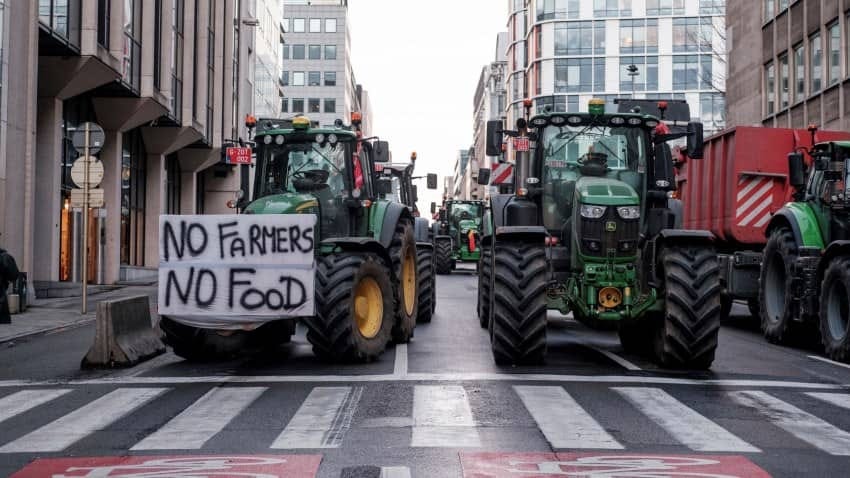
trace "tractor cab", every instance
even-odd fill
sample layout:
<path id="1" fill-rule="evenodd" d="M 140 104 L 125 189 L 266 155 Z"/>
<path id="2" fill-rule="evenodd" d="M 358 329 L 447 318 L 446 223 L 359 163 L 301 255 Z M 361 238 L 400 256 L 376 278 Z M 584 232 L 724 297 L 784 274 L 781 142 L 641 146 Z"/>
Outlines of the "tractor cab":
<path id="1" fill-rule="evenodd" d="M 802 154 L 797 153 L 789 156 L 792 186 L 802 192 L 795 197 L 809 204 L 823 234 L 824 243 L 842 240 L 850 240 L 850 167 L 850 141 L 834 141 L 816 144 L 810 151 L 812 159 L 808 180 L 804 180 L 806 168 Z"/>

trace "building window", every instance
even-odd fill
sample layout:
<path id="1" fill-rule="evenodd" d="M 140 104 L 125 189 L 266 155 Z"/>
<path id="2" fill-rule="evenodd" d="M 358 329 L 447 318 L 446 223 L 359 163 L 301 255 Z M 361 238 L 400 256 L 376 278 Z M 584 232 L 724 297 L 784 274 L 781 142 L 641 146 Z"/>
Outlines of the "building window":
<path id="1" fill-rule="evenodd" d="M 336 60 L 337 58 L 337 46 L 335 45 L 326 45 L 325 44 L 324 49 L 325 60 Z"/>
<path id="2" fill-rule="evenodd" d="M 810 72 L 811 76 L 810 91 L 810 95 L 819 92 L 822 88 L 822 77 L 823 79 L 822 63 L 823 49 L 820 34 L 815 34 L 809 38 L 810 48 Z"/>
<path id="3" fill-rule="evenodd" d="M 594 77 L 593 82 L 593 92 L 605 92 L 605 57 L 598 57 L 593 59 L 593 73 Z"/>
<path id="4" fill-rule="evenodd" d="M 296 99 L 292 99 L 292 113 L 304 113 L 304 99 L 298 98 L 294 98 Z"/>
<path id="5" fill-rule="evenodd" d="M 700 0 L 699 5 L 699 13 L 702 15 L 725 15 L 725 4 L 726 0 Z"/>
<path id="6" fill-rule="evenodd" d="M 290 76 L 289 71 L 283 71 L 281 75 L 281 86 L 289 86 L 290 84 Z"/>
<path id="7" fill-rule="evenodd" d="M 311 18 L 309 21 L 309 32 L 312 33 L 321 33 L 321 19 Z"/>
<path id="8" fill-rule="evenodd" d="M 281 112 L 284 113 L 288 113 L 289 111 L 289 99 L 287 98 L 283 98 L 281 104 Z"/>
<path id="9" fill-rule="evenodd" d="M 838 82 L 841 76 L 840 67 L 840 48 L 841 44 L 839 24 L 837 22 L 828 27 L 829 33 L 829 51 L 828 64 L 829 74 L 828 85 L 830 86 Z"/>
<path id="10" fill-rule="evenodd" d="M 766 115 L 772 115 L 775 111 L 775 71 L 773 63 L 768 63 L 765 67 L 765 94 L 766 103 L 765 107 Z"/>
<path id="11" fill-rule="evenodd" d="M 673 52 L 692 52 L 701 51 L 706 52 L 711 51 L 713 27 L 711 18 L 704 17 L 700 18 L 673 18 Z"/>
<path id="12" fill-rule="evenodd" d="M 166 172 L 165 189 L 166 202 L 164 214 L 181 214 L 181 192 L 182 186 L 180 165 L 177 154 L 171 154 L 165 158 L 165 168 Z"/>
<path id="13" fill-rule="evenodd" d="M 579 0 L 538 0 L 536 12 L 537 21 L 556 19 L 574 19 L 579 17 Z"/>
<path id="14" fill-rule="evenodd" d="M 77 50 L 79 49 L 80 43 L 80 32 L 81 10 L 80 0 L 38 0 L 39 20 L 43 28 L 47 30 L 56 38 Z"/>
<path id="15" fill-rule="evenodd" d="M 700 118 L 706 129 L 710 133 L 725 129 L 725 98 L 723 94 L 719 93 L 700 93 Z"/>
<path id="16" fill-rule="evenodd" d="M 311 60 L 321 60 L 321 45 L 309 45 L 309 49 L 308 58 Z"/>
<path id="17" fill-rule="evenodd" d="M 790 85 L 790 72 L 788 55 L 783 53 L 779 58 L 780 72 L 780 82 L 779 86 L 780 98 L 780 110 L 789 107 Z"/>
<path id="18" fill-rule="evenodd" d="M 764 21 L 766 22 L 772 19 L 775 15 L 775 5 L 774 0 L 764 0 Z"/>
<path id="19" fill-rule="evenodd" d="M 646 12 L 648 16 L 671 15 L 682 15 L 685 13 L 684 0 L 646 0 Z"/>
<path id="20" fill-rule="evenodd" d="M 122 135 L 121 203 L 121 227 L 120 248 L 121 264 L 131 266 L 144 266 L 145 236 L 146 169 L 147 157 L 140 132 L 137 129 Z"/>
<path id="21" fill-rule="evenodd" d="M 709 61 L 708 65 L 709 73 L 708 81 L 704 78 L 702 82 L 700 80 L 701 73 L 700 68 L 700 57 L 697 55 L 681 55 L 673 57 L 673 90 L 694 90 L 699 89 L 701 83 L 710 85 L 710 57 L 706 57 Z"/>
<path id="22" fill-rule="evenodd" d="M 293 18 L 293 32 L 296 33 L 303 33 L 305 32 L 306 24 L 305 25 L 306 21 L 304 18 Z"/>
<path id="23" fill-rule="evenodd" d="M 209 0 L 208 10 L 209 12 L 207 30 L 208 39 L 207 46 L 207 101 L 206 124 L 206 137 L 211 143 L 214 129 L 215 95 L 214 81 L 215 75 L 215 22 L 216 0 Z"/>
<path id="24" fill-rule="evenodd" d="M 283 18 L 281 22 L 281 29 L 282 29 L 284 33 L 288 33 L 291 31 L 290 28 L 290 18 Z"/>
<path id="25" fill-rule="evenodd" d="M 285 61 L 286 60 L 290 59 L 290 54 L 291 56 L 290 49 L 291 49 L 290 45 L 286 44 L 284 44 L 282 48 L 282 57 Z"/>
<path id="26" fill-rule="evenodd" d="M 575 58 L 577 59 L 555 60 L 555 92 L 559 93 L 568 92 L 591 92 L 593 88 L 593 78 L 592 59 L 588 58 Z"/>
<path id="27" fill-rule="evenodd" d="M 140 85 L 141 41 L 142 0 L 126 0 L 124 14 L 124 55 L 122 65 L 122 80 L 134 91 L 138 92 Z M 182 21 L 180 34 L 182 35 Z M 178 2 L 182 4 L 182 0 Z"/>
<path id="28" fill-rule="evenodd" d="M 573 22 L 557 24 L 555 28 L 555 56 L 576 55 L 587 55 L 592 53 L 593 47 L 593 23 L 589 21 L 584 22 Z"/>
<path id="29" fill-rule="evenodd" d="M 649 57 L 620 57 L 620 90 L 625 91 L 657 91 L 658 87 L 658 57 L 653 56 Z M 630 75 L 629 67 L 633 65 L 637 68 L 634 75 Z"/>
<path id="30" fill-rule="evenodd" d="M 336 78 L 336 72 L 325 72 L 324 75 L 324 86 L 336 86 L 337 83 Z"/>
<path id="31" fill-rule="evenodd" d="M 111 13 L 111 0 L 98 0 L 98 25 L 97 40 L 100 45 L 107 49 L 109 48 L 110 25 Z"/>
<path id="32" fill-rule="evenodd" d="M 594 21 L 594 54 L 600 55 L 604 55 L 606 47 L 605 38 L 606 34 L 605 25 L 605 21 Z"/>
<path id="33" fill-rule="evenodd" d="M 333 18 L 329 18 L 325 19 L 325 32 L 328 33 L 336 33 L 337 31 L 337 19 Z"/>
<path id="34" fill-rule="evenodd" d="M 154 57 L 158 59 L 162 57 L 162 0 L 154 0 Z M 161 80 L 162 70 L 160 61 L 154 61 L 153 83 L 154 87 L 157 91 L 161 90 Z"/>
<path id="35" fill-rule="evenodd" d="M 305 45 L 301 44 L 301 45 L 296 44 L 292 46 L 292 60 L 304 60 L 306 57 L 306 49 Z"/>
<path id="36" fill-rule="evenodd" d="M 184 21 L 184 0 L 173 0 L 172 23 L 172 60 L 171 65 L 172 87 L 172 113 L 179 123 L 182 118 L 183 75 Z"/>
<path id="37" fill-rule="evenodd" d="M 778 13 L 784 12 L 783 11 L 787 8 L 789 4 L 789 0 L 778 0 Z"/>
<path id="38" fill-rule="evenodd" d="M 292 75 L 292 85 L 295 86 L 304 86 L 305 84 L 305 73 L 303 72 L 293 72 Z"/>
<path id="39" fill-rule="evenodd" d="M 312 98 L 311 97 L 308 101 L 308 112 L 311 113 L 320 113 L 320 99 Z"/>
<path id="40" fill-rule="evenodd" d="M 623 16 L 631 16 L 631 0 L 594 0 L 594 17 L 599 18 Z"/>
<path id="41" fill-rule="evenodd" d="M 312 71 L 308 72 L 308 86 L 321 86 L 321 72 L 315 71 Z"/>
<path id="42" fill-rule="evenodd" d="M 324 113 L 336 113 L 336 100 L 334 99 L 325 99 L 324 102 Z"/>
<path id="43" fill-rule="evenodd" d="M 625 54 L 646 53 L 657 53 L 658 49 L 658 19 L 642 19 L 640 20 L 621 20 L 620 25 L 620 52 Z"/>
<path id="44" fill-rule="evenodd" d="M 794 101 L 797 102 L 802 101 L 805 97 L 805 68 L 804 47 L 802 43 L 794 47 L 794 80 L 795 84 L 794 97 Z"/>

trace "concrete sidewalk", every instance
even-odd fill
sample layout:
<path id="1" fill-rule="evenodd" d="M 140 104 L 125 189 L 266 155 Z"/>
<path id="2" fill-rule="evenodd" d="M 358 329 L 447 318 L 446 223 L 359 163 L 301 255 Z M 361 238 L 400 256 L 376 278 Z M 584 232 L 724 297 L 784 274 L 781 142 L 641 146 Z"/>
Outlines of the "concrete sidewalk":
<path id="1" fill-rule="evenodd" d="M 36 304 L 29 306 L 27 310 L 20 314 L 12 315 L 12 324 L 0 324 L 0 344 L 25 338 L 31 336 L 71 327 L 81 326 L 94 321 L 96 317 L 97 303 L 106 300 L 111 300 L 140 295 L 148 295 L 150 299 L 152 317 L 156 317 L 157 285 L 134 286 L 122 286 L 117 289 L 89 296 L 87 307 L 88 311 L 86 315 L 81 314 L 81 297 L 58 298 L 52 299 L 38 299 Z"/>

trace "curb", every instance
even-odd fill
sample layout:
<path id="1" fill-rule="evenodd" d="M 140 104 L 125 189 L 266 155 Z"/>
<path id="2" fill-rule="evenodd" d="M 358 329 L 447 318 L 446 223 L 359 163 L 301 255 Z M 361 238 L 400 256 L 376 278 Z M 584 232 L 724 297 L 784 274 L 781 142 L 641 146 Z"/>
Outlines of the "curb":
<path id="1" fill-rule="evenodd" d="M 94 322 L 96 317 L 88 317 L 75 322 L 48 327 L 39 330 L 29 331 L 6 337 L 0 337 L 0 345 L 19 340 L 41 335 L 45 335 L 50 333 L 59 331 L 63 329 L 71 329 L 87 325 Z"/>

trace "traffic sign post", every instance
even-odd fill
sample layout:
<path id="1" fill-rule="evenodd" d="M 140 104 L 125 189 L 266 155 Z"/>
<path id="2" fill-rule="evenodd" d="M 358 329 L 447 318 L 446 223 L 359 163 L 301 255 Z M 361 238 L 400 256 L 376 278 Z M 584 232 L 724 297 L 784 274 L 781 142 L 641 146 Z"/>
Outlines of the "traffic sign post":
<path id="1" fill-rule="evenodd" d="M 105 141 L 105 133 L 98 124 L 87 122 L 79 126 L 72 136 L 72 142 L 75 148 L 82 156 L 72 167 L 71 174 L 73 182 L 82 189 L 71 190 L 71 206 L 83 208 L 82 257 L 82 297 L 81 314 L 87 314 L 88 257 L 88 217 L 90 208 L 102 208 L 104 204 L 104 190 L 97 188 L 103 179 L 104 171 L 103 164 L 92 156 L 100 151 Z"/>

